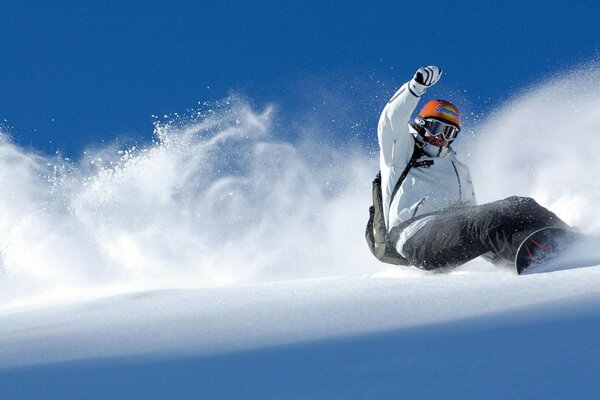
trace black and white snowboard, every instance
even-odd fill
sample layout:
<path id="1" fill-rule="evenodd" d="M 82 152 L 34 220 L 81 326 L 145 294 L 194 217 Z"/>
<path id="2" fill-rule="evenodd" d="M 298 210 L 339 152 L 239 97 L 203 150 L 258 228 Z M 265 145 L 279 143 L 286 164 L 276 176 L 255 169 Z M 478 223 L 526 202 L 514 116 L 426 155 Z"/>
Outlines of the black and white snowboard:
<path id="1" fill-rule="evenodd" d="M 552 261 L 577 240 L 581 235 L 570 230 L 557 227 L 547 227 L 536 231 L 531 234 L 523 241 L 518 250 L 515 260 L 515 264 L 518 274 L 522 274 L 533 270 L 537 267 L 545 265 Z"/>

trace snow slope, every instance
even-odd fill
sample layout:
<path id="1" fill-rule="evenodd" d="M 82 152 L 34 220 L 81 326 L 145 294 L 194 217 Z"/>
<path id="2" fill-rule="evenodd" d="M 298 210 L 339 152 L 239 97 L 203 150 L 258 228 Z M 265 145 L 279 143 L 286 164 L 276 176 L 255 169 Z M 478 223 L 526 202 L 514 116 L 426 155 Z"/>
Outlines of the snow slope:
<path id="1" fill-rule="evenodd" d="M 156 124 L 156 142 L 141 148 L 122 148 L 117 144 L 87 151 L 83 160 L 51 159 L 19 149 L 4 135 L 0 144 L 0 305 L 0 398 L 146 398 L 598 398 L 596 371 L 600 365 L 600 256 L 598 234 L 600 215 L 593 207 L 600 185 L 591 166 L 600 164 L 600 154 L 587 147 L 600 129 L 600 67 L 587 65 L 526 90 L 483 121 L 474 123 L 472 138 L 467 131 L 458 153 L 470 163 L 480 202 L 516 194 L 532 196 L 592 237 L 544 273 L 518 276 L 510 268 L 493 266 L 479 259 L 447 274 L 432 274 L 412 269 L 387 268 L 372 260 L 362 237 L 371 180 L 378 159 L 351 145 L 330 146 L 307 138 L 292 144 L 280 140 L 271 107 L 257 115 L 242 98 L 209 105 L 190 116 Z"/>
<path id="2" fill-rule="evenodd" d="M 596 398 L 598 389 L 596 371 L 600 364 L 600 330 L 599 291 L 600 267 L 518 277 L 507 272 L 477 272 L 404 278 L 338 277 L 205 289 L 158 291 L 124 295 L 78 304 L 2 315 L 1 341 L 0 395 L 4 398 L 214 398 L 415 398 L 431 397 L 488 398 L 524 397 L 529 398 Z"/>

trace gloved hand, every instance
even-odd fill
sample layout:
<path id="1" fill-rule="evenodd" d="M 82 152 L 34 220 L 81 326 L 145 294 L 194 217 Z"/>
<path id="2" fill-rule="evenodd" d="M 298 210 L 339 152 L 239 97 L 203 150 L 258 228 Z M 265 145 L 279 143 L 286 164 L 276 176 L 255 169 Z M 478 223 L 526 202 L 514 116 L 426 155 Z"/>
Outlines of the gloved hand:
<path id="1" fill-rule="evenodd" d="M 409 89 L 416 95 L 420 97 L 424 93 L 426 89 L 435 84 L 440 78 L 442 74 L 442 69 L 436 66 L 425 66 L 427 67 L 422 67 L 417 70 L 413 78 L 409 83 Z"/>

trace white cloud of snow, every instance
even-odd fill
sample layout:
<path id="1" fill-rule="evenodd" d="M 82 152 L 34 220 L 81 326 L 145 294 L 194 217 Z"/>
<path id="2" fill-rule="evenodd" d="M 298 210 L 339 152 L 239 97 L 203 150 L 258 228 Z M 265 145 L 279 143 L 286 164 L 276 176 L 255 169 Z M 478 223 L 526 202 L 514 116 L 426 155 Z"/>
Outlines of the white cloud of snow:
<path id="1" fill-rule="evenodd" d="M 71 299 L 117 292 L 171 288 L 192 288 L 338 275 L 362 275 L 380 271 L 382 267 L 370 254 L 364 242 L 363 231 L 370 199 L 370 183 L 377 169 L 377 157 L 353 145 L 317 141 L 318 135 L 312 130 L 307 139 L 292 143 L 283 139 L 286 127 L 273 123 L 278 117 L 271 107 L 256 112 L 241 98 L 232 97 L 187 115 L 156 123 L 154 143 L 126 148 L 111 145 L 87 150 L 81 160 L 74 161 L 34 154 L 14 145 L 5 135 L 0 142 L 0 294 L 0 306 L 54 298 Z M 596 232 L 600 226 L 600 213 L 594 211 L 600 188 L 594 167 L 600 163 L 600 154 L 594 148 L 600 127 L 600 69 L 593 63 L 529 89 L 492 113 L 486 120 L 471 127 L 475 134 L 474 139 L 461 138 L 456 142 L 460 153 L 470 165 L 480 203 L 516 194 L 531 196 L 585 232 Z M 478 261 L 471 268 L 494 271 L 493 267 Z M 415 276 L 411 270 L 391 274 L 404 277 Z"/>

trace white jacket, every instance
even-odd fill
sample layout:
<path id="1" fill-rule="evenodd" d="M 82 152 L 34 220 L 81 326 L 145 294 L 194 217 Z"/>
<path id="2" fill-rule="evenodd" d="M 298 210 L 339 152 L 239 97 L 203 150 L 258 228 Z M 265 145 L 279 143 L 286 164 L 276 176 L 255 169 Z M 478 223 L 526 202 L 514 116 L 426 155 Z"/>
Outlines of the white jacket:
<path id="1" fill-rule="evenodd" d="M 390 200 L 392 192 L 400 176 L 409 162 L 414 150 L 415 140 L 423 141 L 410 124 L 410 118 L 420 100 L 408 88 L 407 82 L 395 94 L 385 107 L 380 117 L 378 127 L 378 137 L 380 148 L 380 163 L 384 214 L 388 231 L 413 217 L 453 207 L 475 205 L 476 201 L 473 186 L 468 167 L 457 159 L 454 151 L 449 147 L 441 148 L 425 143 L 423 147 L 426 155 L 418 160 L 433 160 L 433 165 L 426 167 L 412 167 L 390 205 Z M 423 226 L 422 222 L 406 227 L 396 247 L 400 253 L 404 241 L 419 228 Z"/>

